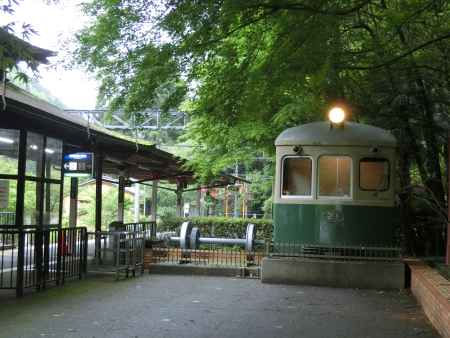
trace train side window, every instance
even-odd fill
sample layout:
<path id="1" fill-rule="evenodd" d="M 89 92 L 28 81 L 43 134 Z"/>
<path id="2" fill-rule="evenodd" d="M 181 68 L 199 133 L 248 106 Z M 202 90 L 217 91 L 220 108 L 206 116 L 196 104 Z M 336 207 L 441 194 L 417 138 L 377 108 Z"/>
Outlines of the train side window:
<path id="1" fill-rule="evenodd" d="M 318 194 L 319 197 L 332 197 L 351 198 L 351 189 L 352 161 L 350 156 L 342 156 L 328 155 L 326 156 L 320 156 L 318 163 L 318 181 L 319 179 Z"/>
<path id="2" fill-rule="evenodd" d="M 377 191 L 384 191 L 389 189 L 389 183 L 390 177 L 389 173 L 390 169 L 389 161 L 387 159 L 379 158 L 364 158 L 360 160 L 359 166 L 359 170 L 360 174 L 359 180 L 360 190 Z"/>
<path id="3" fill-rule="evenodd" d="M 307 197 L 311 196 L 312 186 L 312 159 L 308 157 L 301 157 L 294 156 L 290 157 L 283 158 L 283 167 L 282 196 L 300 196 Z"/>

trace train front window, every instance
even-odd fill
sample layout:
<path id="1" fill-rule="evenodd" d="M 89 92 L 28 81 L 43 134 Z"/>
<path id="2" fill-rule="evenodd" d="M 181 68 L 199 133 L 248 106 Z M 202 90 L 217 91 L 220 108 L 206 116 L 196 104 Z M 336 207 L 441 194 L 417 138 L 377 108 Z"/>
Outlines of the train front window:
<path id="1" fill-rule="evenodd" d="M 384 191 L 389 189 L 389 162 L 387 159 L 377 158 L 362 158 L 359 164 L 359 169 L 360 175 L 359 180 L 360 190 L 377 191 Z"/>
<path id="2" fill-rule="evenodd" d="M 352 172 L 351 167 L 352 159 L 348 156 L 321 156 L 318 162 L 319 166 L 318 177 L 319 181 L 318 192 L 319 197 L 334 197 L 351 198 L 351 176 Z"/>
<path id="3" fill-rule="evenodd" d="M 301 196 L 306 197 L 311 196 L 312 176 L 312 162 L 311 158 L 305 157 L 286 157 L 283 161 L 283 173 L 282 192 L 282 196 Z"/>

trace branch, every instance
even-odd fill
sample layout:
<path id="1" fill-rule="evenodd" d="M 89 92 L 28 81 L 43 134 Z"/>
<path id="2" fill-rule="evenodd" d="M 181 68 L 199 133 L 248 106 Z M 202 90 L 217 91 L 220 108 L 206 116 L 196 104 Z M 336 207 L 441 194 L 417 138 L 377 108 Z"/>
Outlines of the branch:
<path id="1" fill-rule="evenodd" d="M 242 29 L 266 18 L 272 15 L 281 10 L 290 10 L 310 12 L 310 13 L 317 14 L 335 16 L 345 16 L 353 13 L 358 11 L 362 8 L 369 4 L 373 0 L 364 0 L 358 4 L 353 7 L 344 9 L 330 10 L 324 10 L 312 7 L 301 3 L 281 4 L 258 4 L 254 6 L 250 6 L 246 7 L 247 9 L 252 8 L 259 8 L 264 11 L 261 15 L 253 19 L 243 23 L 232 29 L 226 32 L 219 37 L 209 40 L 205 42 L 196 44 L 195 47 L 201 47 L 219 42 L 232 35 L 238 31 Z"/>
<path id="2" fill-rule="evenodd" d="M 319 8 L 315 8 L 308 5 L 302 3 L 280 4 L 259 4 L 255 7 L 265 8 L 269 8 L 275 10 L 290 10 L 310 12 L 316 14 L 334 16 L 346 16 L 353 13 L 357 12 L 364 7 L 372 2 L 372 0 L 364 0 L 358 4 L 353 7 L 331 10 L 324 10 Z"/>
<path id="3" fill-rule="evenodd" d="M 389 60 L 383 63 L 371 66 L 347 66 L 341 67 L 342 69 L 357 70 L 370 70 L 382 68 L 393 64 L 408 56 L 413 54 L 418 51 L 422 49 L 440 41 L 445 40 L 450 38 L 450 32 L 449 32 L 444 35 L 428 41 L 406 52 L 396 56 Z"/>
<path id="4" fill-rule="evenodd" d="M 208 40 L 208 41 L 196 44 L 195 47 L 202 47 L 208 45 L 217 43 L 223 40 L 232 35 L 238 31 L 244 28 L 260 21 L 271 15 L 277 11 L 277 9 L 272 9 L 271 11 L 267 11 L 259 16 L 251 20 L 247 21 L 228 31 L 221 35 L 221 36 L 214 39 Z"/>

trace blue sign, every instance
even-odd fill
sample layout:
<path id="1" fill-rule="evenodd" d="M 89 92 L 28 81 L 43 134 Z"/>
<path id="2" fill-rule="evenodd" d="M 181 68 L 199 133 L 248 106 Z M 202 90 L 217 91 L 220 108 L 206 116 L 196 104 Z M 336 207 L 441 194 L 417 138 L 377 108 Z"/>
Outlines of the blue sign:
<path id="1" fill-rule="evenodd" d="M 64 164 L 63 164 L 65 176 L 78 177 L 84 177 L 93 175 L 93 153 L 75 153 L 71 154 L 65 154 L 64 157 Z"/>

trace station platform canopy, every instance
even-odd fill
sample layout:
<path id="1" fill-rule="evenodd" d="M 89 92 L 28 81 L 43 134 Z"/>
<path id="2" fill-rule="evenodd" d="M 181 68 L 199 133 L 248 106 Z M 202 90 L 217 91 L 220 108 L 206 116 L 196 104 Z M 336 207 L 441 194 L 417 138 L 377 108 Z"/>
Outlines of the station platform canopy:
<path id="1" fill-rule="evenodd" d="M 6 101 L 6 109 L 3 113 L 2 126 L 17 129 L 24 129 L 64 141 L 64 153 L 87 152 L 92 152 L 97 156 L 103 156 L 103 173 L 110 175 L 118 176 L 122 174 L 139 181 L 144 180 L 166 179 L 193 180 L 193 173 L 183 168 L 184 162 L 170 153 L 160 150 L 156 146 L 141 140 L 134 140 L 123 135 L 106 130 L 94 125 L 83 119 L 71 116 L 58 108 L 36 97 L 13 85 L 8 85 L 4 94 Z"/>
<path id="2" fill-rule="evenodd" d="M 111 176 L 124 176 L 136 182 L 141 182 L 157 180 L 166 180 L 172 183 L 181 182 L 186 185 L 196 183 L 195 176 L 191 170 L 187 169 L 185 160 L 159 149 L 155 145 L 145 141 L 131 138 L 119 133 L 107 130 L 96 125 L 92 125 L 86 120 L 66 113 L 57 107 L 36 97 L 12 84 L 8 84 L 4 91 L 0 90 L 0 94 L 4 97 L 6 106 L 2 113 L 1 128 L 23 129 L 63 141 L 64 147 L 62 151 L 66 154 L 81 152 L 91 152 L 103 158 L 103 174 Z M 207 186 L 224 186 L 237 183 L 241 178 L 223 174 L 213 179 Z"/>

